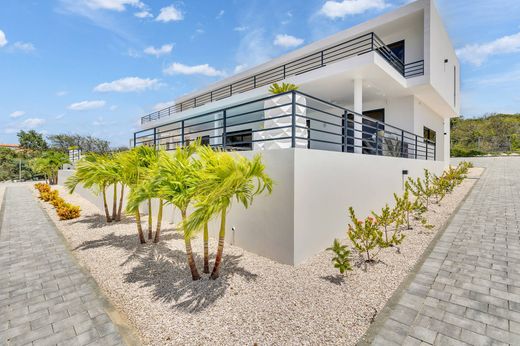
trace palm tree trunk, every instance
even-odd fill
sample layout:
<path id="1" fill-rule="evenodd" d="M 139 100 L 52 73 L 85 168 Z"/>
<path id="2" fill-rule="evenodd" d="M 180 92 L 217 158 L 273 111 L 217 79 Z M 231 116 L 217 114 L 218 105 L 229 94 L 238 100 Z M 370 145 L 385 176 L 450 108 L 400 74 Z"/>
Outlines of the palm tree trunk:
<path id="1" fill-rule="evenodd" d="M 151 200 L 149 197 L 148 202 L 148 238 L 150 241 L 153 237 L 152 232 L 152 209 Z"/>
<path id="2" fill-rule="evenodd" d="M 159 208 L 158 212 L 156 230 L 154 239 L 154 243 L 158 243 L 160 238 L 160 234 L 162 221 L 163 213 L 163 200 L 161 199 L 159 199 Z"/>
<path id="3" fill-rule="evenodd" d="M 219 234 L 219 240 L 217 253 L 213 270 L 211 274 L 210 278 L 214 280 L 218 278 L 219 276 L 219 272 L 222 259 L 223 250 L 224 246 L 225 231 L 226 225 L 226 209 L 225 207 L 222 211 L 221 216 L 221 222 Z"/>
<path id="4" fill-rule="evenodd" d="M 119 221 L 121 220 L 122 210 L 124 194 L 124 185 L 125 184 L 121 183 L 121 188 L 119 204 L 117 216 L 117 221 Z"/>
<path id="5" fill-rule="evenodd" d="M 110 222 L 112 221 L 109 213 L 106 196 L 106 190 L 104 185 L 102 188 L 103 201 L 105 214 L 106 216 L 106 222 Z"/>
<path id="6" fill-rule="evenodd" d="M 115 221 L 117 221 L 117 183 L 114 183 L 113 186 L 113 194 L 114 192 L 113 199 L 112 218 Z"/>
<path id="7" fill-rule="evenodd" d="M 204 267 L 203 272 L 207 274 L 211 273 L 210 272 L 209 267 L 209 257 L 208 240 L 209 236 L 208 235 L 208 225 L 207 222 L 204 226 L 203 238 L 204 246 Z"/>
<path id="8" fill-rule="evenodd" d="M 147 243 L 146 242 L 142 228 L 140 214 L 140 212 L 138 208 L 137 211 L 135 213 L 136 222 L 139 239 L 141 244 Z"/>
<path id="9" fill-rule="evenodd" d="M 182 219 L 183 223 L 184 236 L 187 258 L 191 273 L 193 281 L 201 279 L 199 274 L 194 260 L 193 255 L 191 244 L 191 240 L 187 233 L 185 223 L 184 223 L 186 219 L 186 210 L 181 210 Z"/>

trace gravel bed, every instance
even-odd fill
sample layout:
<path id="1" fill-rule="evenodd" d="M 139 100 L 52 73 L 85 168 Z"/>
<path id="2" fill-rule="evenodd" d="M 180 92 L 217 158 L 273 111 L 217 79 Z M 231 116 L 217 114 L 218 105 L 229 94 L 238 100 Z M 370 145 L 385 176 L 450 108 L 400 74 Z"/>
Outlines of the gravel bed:
<path id="1" fill-rule="evenodd" d="M 323 251 L 299 266 L 284 265 L 226 244 L 224 261 L 220 278 L 214 282 L 205 278 L 197 282 L 192 281 L 186 262 L 182 237 L 166 222 L 161 244 L 138 245 L 133 218 L 127 217 L 122 222 L 106 225 L 100 212 L 94 205 L 76 194 L 69 195 L 59 186 L 60 194 L 68 201 L 81 207 L 82 215 L 79 219 L 59 222 L 50 204 L 43 205 L 69 243 L 80 262 L 87 267 L 109 299 L 137 330 L 145 345 L 266 345 L 303 345 L 330 344 L 353 345 L 365 332 L 377 314 L 413 267 L 432 239 L 473 185 L 475 179 L 466 179 L 454 192 L 443 200 L 440 206 L 434 205 L 426 216 L 435 227 L 431 231 L 418 226 L 407 232 L 399 253 L 393 248 L 383 250 L 378 254 L 379 263 L 371 265 L 358 265 L 344 277 L 331 264 L 332 253 Z M 202 240 L 196 237 L 193 244 L 199 269 L 202 270 Z M 216 242 L 210 239 L 210 249 L 216 249 Z M 472 175 L 479 174 L 479 169 L 472 169 Z"/>

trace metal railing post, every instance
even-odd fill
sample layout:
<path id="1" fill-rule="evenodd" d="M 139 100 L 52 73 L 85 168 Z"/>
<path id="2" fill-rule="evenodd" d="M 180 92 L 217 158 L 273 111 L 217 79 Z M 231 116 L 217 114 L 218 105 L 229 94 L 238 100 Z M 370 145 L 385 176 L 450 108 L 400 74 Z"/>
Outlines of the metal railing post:
<path id="1" fill-rule="evenodd" d="M 295 91 L 292 91 L 291 96 L 292 94 L 292 130 L 291 143 L 291 147 L 294 148 L 296 147 L 296 110 L 295 95 L 296 95 Z"/>
<path id="2" fill-rule="evenodd" d="M 404 130 L 401 130 L 401 157 L 404 157 Z"/>
<path id="3" fill-rule="evenodd" d="M 322 49 L 321 54 L 321 67 L 325 66 L 324 65 L 324 52 Z"/>
<path id="4" fill-rule="evenodd" d="M 230 84 L 230 91 L 229 89 L 230 93 L 230 96 L 232 96 L 233 88 L 232 89 L 232 84 Z"/>
<path id="5" fill-rule="evenodd" d="M 135 149 L 136 145 L 136 141 L 137 135 L 136 137 L 136 132 L 134 132 L 133 139 L 133 146 Z"/>
<path id="6" fill-rule="evenodd" d="M 286 66 L 284 63 L 283 68 L 283 79 L 287 78 L 286 77 Z"/>
<path id="7" fill-rule="evenodd" d="M 153 137 L 154 149 L 157 150 L 158 150 L 157 139 L 157 129 L 158 128 L 154 127 L 153 132 Z"/>
<path id="8" fill-rule="evenodd" d="M 185 146 L 184 145 L 185 139 L 184 141 L 185 134 L 184 121 L 185 120 L 181 121 L 181 146 Z"/>
<path id="9" fill-rule="evenodd" d="M 345 152 L 346 150 L 346 145 L 347 139 L 346 141 L 346 136 L 347 130 L 346 132 L 347 122 L 346 123 L 347 115 L 347 111 L 344 111 L 342 117 L 342 152 Z"/>
<path id="10" fill-rule="evenodd" d="M 414 145 L 415 151 L 415 157 L 413 158 L 417 159 L 418 155 L 417 153 L 418 153 L 417 147 L 418 143 L 418 137 L 419 136 L 415 135 L 415 147 Z"/>
<path id="11" fill-rule="evenodd" d="M 424 139 L 425 145 L 425 159 L 428 160 L 428 140 L 426 139 Z"/>
<path id="12" fill-rule="evenodd" d="M 213 102 L 213 91 L 211 91 L 210 94 L 210 102 Z"/>
<path id="13" fill-rule="evenodd" d="M 374 32 L 371 32 L 371 51 L 374 51 Z"/>
<path id="14" fill-rule="evenodd" d="M 436 143 L 434 143 L 434 150 L 433 159 L 435 162 L 436 158 Z"/>
<path id="15" fill-rule="evenodd" d="M 253 79 L 254 83 L 252 84 L 254 84 L 254 88 L 256 88 L 256 75 L 254 75 Z"/>
<path id="16" fill-rule="evenodd" d="M 376 126 L 375 141 L 376 155 L 380 156 L 379 143 L 379 122 L 376 122 Z"/>
<path id="17" fill-rule="evenodd" d="M 227 114 L 226 110 L 223 110 L 223 125 L 222 142 L 222 146 L 224 150 L 226 150 L 227 140 Z"/>

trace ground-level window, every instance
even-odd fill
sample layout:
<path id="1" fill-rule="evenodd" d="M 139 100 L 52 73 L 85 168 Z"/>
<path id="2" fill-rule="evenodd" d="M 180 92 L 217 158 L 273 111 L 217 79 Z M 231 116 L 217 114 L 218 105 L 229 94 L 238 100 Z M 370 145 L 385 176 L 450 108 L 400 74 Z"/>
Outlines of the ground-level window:
<path id="1" fill-rule="evenodd" d="M 246 130 L 232 131 L 226 133 L 226 145 L 229 149 L 233 148 L 242 149 L 252 149 L 252 129 L 244 129 Z"/>
<path id="2" fill-rule="evenodd" d="M 424 127 L 423 130 L 423 137 L 428 140 L 434 143 L 436 142 L 436 132 L 433 130 L 427 127 Z"/>

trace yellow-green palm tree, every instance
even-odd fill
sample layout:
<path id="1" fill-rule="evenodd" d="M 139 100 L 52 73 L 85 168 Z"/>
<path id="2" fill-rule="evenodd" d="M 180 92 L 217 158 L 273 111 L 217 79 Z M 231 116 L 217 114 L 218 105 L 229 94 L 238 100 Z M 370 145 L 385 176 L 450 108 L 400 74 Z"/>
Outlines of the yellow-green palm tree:
<path id="1" fill-rule="evenodd" d="M 107 167 L 111 164 L 109 156 L 93 153 L 88 153 L 86 156 L 76 163 L 76 169 L 73 175 L 69 177 L 65 183 L 65 185 L 71 194 L 74 191 L 78 184 L 82 184 L 85 188 L 93 190 L 96 193 L 102 193 L 104 210 L 107 223 L 112 221 L 112 219 L 109 212 L 106 195 L 106 189 L 111 183 L 112 176 L 107 173 L 108 169 Z"/>
<path id="2" fill-rule="evenodd" d="M 220 215 L 219 241 L 214 265 L 211 275 L 212 280 L 218 278 L 223 252 L 226 227 L 226 217 L 234 199 L 247 208 L 253 202 L 253 198 L 266 190 L 271 193 L 273 184 L 272 180 L 266 173 L 260 155 L 256 155 L 251 159 L 235 154 L 224 152 L 217 152 L 208 147 L 199 147 L 198 154 L 202 163 L 201 168 L 197 172 L 197 183 L 196 190 L 199 201 L 194 212 L 190 216 L 186 222 L 185 228 L 190 235 L 204 227 L 211 219 Z"/>
<path id="3" fill-rule="evenodd" d="M 142 184 L 148 179 L 148 175 L 151 163 L 158 154 L 154 149 L 146 146 L 140 146 L 128 151 L 120 154 L 119 159 L 121 167 L 123 171 L 122 176 L 124 183 L 130 188 L 129 201 L 133 198 L 132 196 L 137 193 L 140 186 Z M 139 204 L 134 203 L 134 204 L 127 203 L 126 211 L 135 215 L 138 235 L 139 237 L 140 243 L 146 243 L 141 223 L 141 217 L 139 208 Z"/>
<path id="4" fill-rule="evenodd" d="M 160 179 L 158 191 L 160 196 L 179 209 L 181 213 L 184 238 L 186 250 L 187 260 L 193 280 L 198 280 L 200 278 L 193 255 L 191 243 L 191 235 L 186 228 L 187 211 L 195 195 L 197 183 L 197 171 L 200 166 L 197 160 L 192 157 L 195 152 L 198 145 L 196 142 L 184 147 L 178 147 L 175 152 L 171 155 L 167 153 L 161 153 L 158 168 L 158 175 Z"/>

